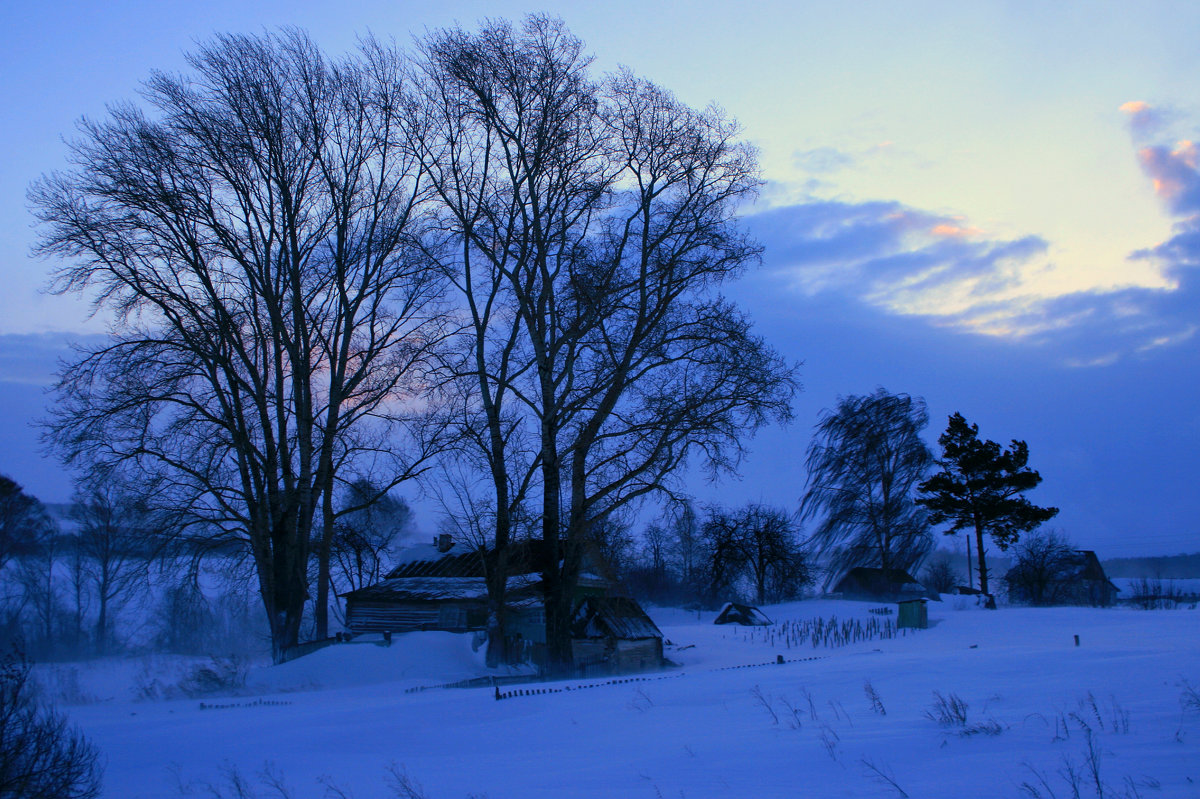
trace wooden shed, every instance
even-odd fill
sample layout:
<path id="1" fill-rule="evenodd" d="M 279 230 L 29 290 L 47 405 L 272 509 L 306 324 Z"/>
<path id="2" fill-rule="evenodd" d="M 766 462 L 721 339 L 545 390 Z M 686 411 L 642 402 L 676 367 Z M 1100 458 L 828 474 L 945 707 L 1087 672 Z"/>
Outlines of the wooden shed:
<path id="1" fill-rule="evenodd" d="M 576 609 L 571 623 L 573 657 L 578 668 L 585 673 L 604 672 L 625 672 L 661 668 L 663 661 L 663 634 L 634 599 L 627 597 L 586 597 Z"/>

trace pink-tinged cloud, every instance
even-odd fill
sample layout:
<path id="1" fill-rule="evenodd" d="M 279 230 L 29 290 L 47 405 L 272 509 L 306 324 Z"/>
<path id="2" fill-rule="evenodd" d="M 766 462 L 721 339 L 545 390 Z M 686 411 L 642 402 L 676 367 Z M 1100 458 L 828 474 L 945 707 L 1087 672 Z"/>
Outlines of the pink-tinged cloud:
<path id="1" fill-rule="evenodd" d="M 979 235 L 982 231 L 978 228 L 971 226 L 963 226 L 953 223 L 942 222 L 936 225 L 929 231 L 936 237 L 945 238 L 964 238 Z"/>
<path id="2" fill-rule="evenodd" d="M 1151 108 L 1149 104 L 1143 101 L 1130 101 L 1123 104 L 1119 107 L 1119 110 L 1125 113 L 1133 115 L 1147 111 Z"/>
<path id="3" fill-rule="evenodd" d="M 1162 125 L 1166 117 L 1170 115 L 1168 109 L 1166 113 L 1144 101 L 1138 100 L 1127 102 L 1119 106 L 1119 110 L 1128 116 L 1131 132 L 1138 136 L 1148 136 L 1158 130 Z"/>
<path id="4" fill-rule="evenodd" d="M 1198 154 L 1196 145 L 1190 141 L 1180 141 L 1173 150 L 1163 146 L 1147 146 L 1138 150 L 1138 158 L 1144 172 L 1151 178 L 1156 195 L 1166 203 L 1170 211 L 1175 214 L 1189 214 L 1200 210 L 1200 172 L 1197 168 Z"/>

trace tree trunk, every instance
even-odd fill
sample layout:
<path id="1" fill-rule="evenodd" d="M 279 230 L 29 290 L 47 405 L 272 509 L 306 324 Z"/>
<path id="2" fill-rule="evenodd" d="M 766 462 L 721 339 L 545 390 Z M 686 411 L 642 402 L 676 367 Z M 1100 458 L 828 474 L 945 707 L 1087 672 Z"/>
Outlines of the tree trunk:
<path id="1" fill-rule="evenodd" d="M 322 530 L 318 545 L 317 558 L 318 562 L 317 595 L 314 607 L 315 638 L 320 641 L 328 637 L 328 613 L 331 578 L 331 546 L 335 523 L 335 515 L 332 492 L 332 480 L 329 479 L 323 492 L 322 511 Z"/>
<path id="2" fill-rule="evenodd" d="M 510 663 L 514 653 L 509 653 L 506 624 L 506 589 L 508 569 L 507 530 L 502 533 L 498 522 L 497 527 L 496 544 L 489 563 L 486 551 L 484 557 L 488 567 L 486 572 L 488 597 L 487 638 L 486 663 L 491 668 Z"/>
<path id="3" fill-rule="evenodd" d="M 976 536 L 978 560 L 978 570 L 980 582 L 980 590 L 984 595 L 989 594 L 988 587 L 987 571 L 985 561 L 983 531 L 980 527 L 976 527 Z"/>

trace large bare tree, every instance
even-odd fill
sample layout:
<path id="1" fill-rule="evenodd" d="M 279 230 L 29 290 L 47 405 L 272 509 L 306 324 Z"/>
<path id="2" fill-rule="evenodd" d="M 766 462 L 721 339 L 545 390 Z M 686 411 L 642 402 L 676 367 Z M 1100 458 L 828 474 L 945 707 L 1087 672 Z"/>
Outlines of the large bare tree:
<path id="1" fill-rule="evenodd" d="M 794 384 L 792 369 L 751 332 L 747 319 L 715 293 L 717 285 L 757 259 L 759 250 L 736 225 L 735 210 L 758 188 L 757 165 L 752 149 L 737 140 L 737 128 L 716 110 L 694 111 L 652 84 L 623 71 L 599 80 L 592 78 L 582 43 L 555 19 L 533 15 L 517 30 L 507 23 L 488 23 L 476 34 L 457 29 L 435 33 L 424 42 L 422 61 L 432 136 L 424 166 L 443 206 L 443 262 L 465 298 L 474 327 L 472 358 L 467 364 L 482 425 L 475 436 L 493 479 L 499 550 L 518 496 L 539 500 L 549 656 L 552 669 L 570 663 L 569 615 L 584 544 L 592 524 L 647 496 L 671 488 L 693 453 L 718 470 L 737 463 L 744 436 L 771 418 L 787 417 Z"/>
<path id="2" fill-rule="evenodd" d="M 309 589 L 307 574 L 312 536 L 318 531 L 317 631 L 324 634 L 335 485 L 369 466 L 385 469 L 373 482 L 384 492 L 419 469 L 429 450 L 396 445 L 395 425 L 428 400 L 431 356 L 445 334 L 441 276 L 421 258 L 413 233 L 425 190 L 403 129 L 404 69 L 396 52 L 369 42 L 353 56 L 332 63 L 300 32 L 257 36 L 220 36 L 188 57 L 189 75 L 154 74 L 141 92 L 149 113 L 132 104 L 115 106 L 105 121 L 84 121 L 71 150 L 73 169 L 44 178 L 30 192 L 44 231 L 40 252 L 66 259 L 56 276 L 56 290 L 89 292 L 115 320 L 109 345 L 83 353 L 62 372 L 52 438 L 69 461 L 119 464 L 142 474 L 159 499 L 187 510 L 190 522 L 244 540 L 255 566 L 276 657 L 296 643 Z"/>

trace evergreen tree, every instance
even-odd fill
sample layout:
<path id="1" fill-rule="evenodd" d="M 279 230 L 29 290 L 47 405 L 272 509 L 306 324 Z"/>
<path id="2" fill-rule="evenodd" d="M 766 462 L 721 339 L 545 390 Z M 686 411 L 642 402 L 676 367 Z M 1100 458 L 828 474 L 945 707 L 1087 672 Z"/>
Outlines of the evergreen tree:
<path id="1" fill-rule="evenodd" d="M 989 593 L 983 535 L 988 534 L 1002 551 L 1019 539 L 1021 533 L 1031 531 L 1058 513 L 1058 508 L 1044 508 L 1033 504 L 1022 495 L 1037 486 L 1043 480 L 1038 472 L 1027 467 L 1029 453 L 1026 442 L 1013 440 L 1007 450 L 991 440 L 978 440 L 978 425 L 969 424 L 961 414 L 955 413 L 949 419 L 948 427 L 938 440 L 943 452 L 939 465 L 942 470 L 918 486 L 921 496 L 916 501 L 929 510 L 931 524 L 949 523 L 948 535 L 966 529 L 974 530 L 978 552 L 978 566 L 981 592 Z"/>

